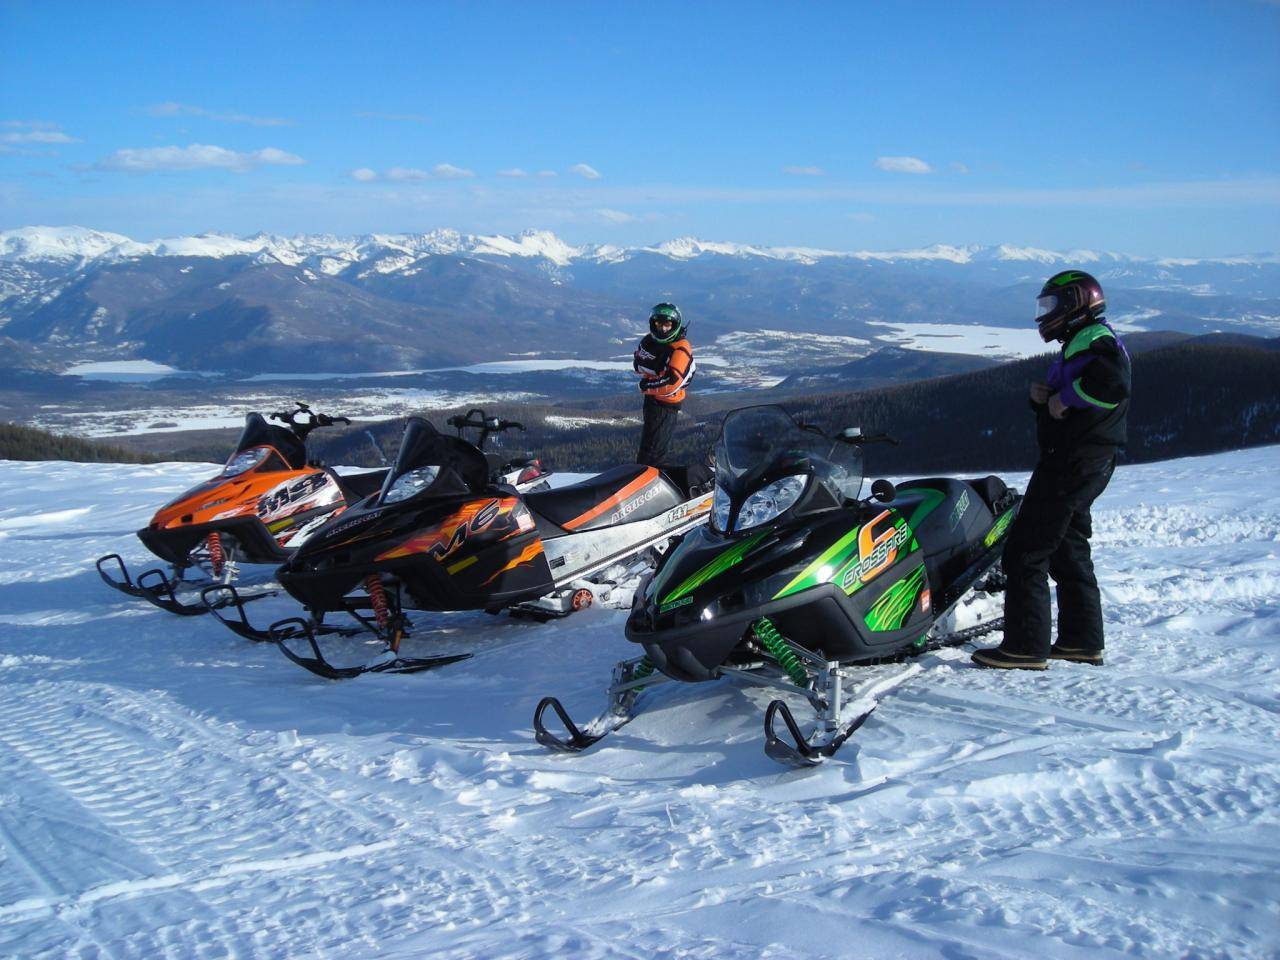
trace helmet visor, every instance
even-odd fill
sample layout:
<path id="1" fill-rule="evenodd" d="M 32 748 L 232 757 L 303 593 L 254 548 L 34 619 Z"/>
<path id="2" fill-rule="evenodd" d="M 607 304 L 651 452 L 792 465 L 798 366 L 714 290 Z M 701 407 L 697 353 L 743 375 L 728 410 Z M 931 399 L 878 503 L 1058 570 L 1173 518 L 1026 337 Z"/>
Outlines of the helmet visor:
<path id="1" fill-rule="evenodd" d="M 1038 298 L 1036 316 L 1037 321 L 1053 311 L 1058 306 L 1059 300 L 1057 294 L 1049 294 Z"/>

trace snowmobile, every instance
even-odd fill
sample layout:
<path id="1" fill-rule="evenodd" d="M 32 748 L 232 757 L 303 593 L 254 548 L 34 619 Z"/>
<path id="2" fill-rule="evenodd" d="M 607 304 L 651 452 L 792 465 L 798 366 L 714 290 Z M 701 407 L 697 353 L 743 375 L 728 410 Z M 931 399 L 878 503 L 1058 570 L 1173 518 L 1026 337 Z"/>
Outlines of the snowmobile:
<path id="1" fill-rule="evenodd" d="M 400 642 L 411 627 L 405 609 L 428 611 L 506 610 L 540 619 L 565 616 L 608 598 L 620 578 L 637 577 L 669 540 L 705 522 L 712 505 L 710 471 L 693 468 L 660 469 L 637 464 L 619 466 L 573 485 L 525 493 L 493 479 L 481 450 L 464 439 L 441 434 L 425 418 L 409 418 L 397 458 L 379 493 L 321 526 L 277 572 L 278 581 L 311 615 L 277 622 L 265 630 L 252 625 L 232 585 L 219 585 L 204 591 L 219 620 L 244 638 L 276 641 L 288 658 L 323 677 L 337 679 L 369 672 L 416 672 L 465 658 L 468 654 L 412 659 L 399 657 Z M 317 638 L 326 635 L 373 635 L 385 648 L 367 665 L 338 667 L 324 657 Z M 339 627 L 323 621 L 327 613 L 349 613 L 356 625 Z M 497 433 L 520 425 L 500 420 L 487 429 Z"/>
<path id="2" fill-rule="evenodd" d="M 802 696 L 815 713 L 814 727 L 805 735 L 785 699 L 773 699 L 764 715 L 767 755 L 795 766 L 812 766 L 833 755 L 874 709 L 878 698 L 920 669 L 909 663 L 856 689 L 861 667 L 905 662 L 926 651 L 959 644 L 1001 627 L 997 603 L 973 603 L 978 596 L 1000 592 L 999 555 L 1022 498 L 995 476 L 972 481 L 934 477 L 895 484 L 881 478 L 863 500 L 863 447 L 876 442 L 897 443 L 892 437 L 864 435 L 854 427 L 829 437 L 813 426 L 798 423 L 777 405 L 737 409 L 726 416 L 716 447 L 716 483 L 710 524 L 693 531 L 667 553 L 649 581 L 637 591 L 626 625 L 626 638 L 643 646 L 645 654 L 616 665 L 606 710 L 582 730 L 555 697 L 544 697 L 534 712 L 536 740 L 551 749 L 579 752 L 632 719 L 639 692 L 662 681 L 703 682 L 721 678 L 768 685 Z M 960 630 L 962 605 L 993 615 Z M 548 710 L 558 716 L 564 736 L 545 726 Z"/>
<path id="3" fill-rule="evenodd" d="M 351 420 L 315 412 L 299 401 L 293 410 L 270 413 L 269 418 L 284 425 L 273 424 L 257 412 L 247 414 L 241 436 L 221 472 L 188 490 L 161 508 L 137 535 L 147 549 L 170 565 L 170 574 L 157 567 L 132 578 L 120 554 L 103 555 L 95 564 L 107 585 L 179 615 L 190 616 L 209 612 L 204 601 L 184 602 L 179 592 L 235 580 L 239 564 L 280 564 L 323 521 L 380 488 L 386 469 L 342 475 L 309 459 L 306 442 L 312 430 Z M 184 574 L 193 567 L 205 574 L 204 580 L 187 580 Z M 241 596 L 246 602 L 271 593 Z"/>

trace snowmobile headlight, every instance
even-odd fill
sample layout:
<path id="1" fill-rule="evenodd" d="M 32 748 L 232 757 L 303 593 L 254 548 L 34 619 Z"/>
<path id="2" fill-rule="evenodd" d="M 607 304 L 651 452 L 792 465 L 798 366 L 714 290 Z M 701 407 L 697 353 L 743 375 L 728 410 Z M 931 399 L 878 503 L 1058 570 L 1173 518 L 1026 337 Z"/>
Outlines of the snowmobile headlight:
<path id="1" fill-rule="evenodd" d="M 439 466 L 426 466 L 407 471 L 395 480 L 383 499 L 383 503 L 395 503 L 409 498 L 421 492 L 431 486 L 439 474 Z"/>
<path id="2" fill-rule="evenodd" d="M 794 507 L 809 480 L 809 474 L 792 474 L 761 488 L 746 499 L 737 515 L 737 524 L 733 525 L 733 532 L 750 529 L 773 520 Z"/>
<path id="3" fill-rule="evenodd" d="M 253 468 L 265 460 L 270 451 L 265 447 L 254 447 L 235 454 L 227 461 L 221 476 L 228 477 L 237 476 Z"/>
<path id="4" fill-rule="evenodd" d="M 776 481 L 762 488 L 749 496 L 743 504 L 738 516 L 735 531 L 745 530 L 773 520 L 792 507 L 802 494 L 809 478 L 809 474 L 796 474 Z"/>

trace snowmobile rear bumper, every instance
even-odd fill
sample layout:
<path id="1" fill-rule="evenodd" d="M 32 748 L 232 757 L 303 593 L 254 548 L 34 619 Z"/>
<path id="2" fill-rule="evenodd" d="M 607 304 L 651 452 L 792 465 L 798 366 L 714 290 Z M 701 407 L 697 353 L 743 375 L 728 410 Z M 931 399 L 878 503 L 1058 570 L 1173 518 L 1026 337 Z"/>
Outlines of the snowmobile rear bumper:
<path id="1" fill-rule="evenodd" d="M 655 628 L 650 607 L 635 607 L 626 624 L 626 638 L 641 644 L 656 668 L 674 679 L 686 682 L 708 681 L 719 678 L 719 670 L 759 618 L 768 617 L 788 636 L 804 637 L 806 647 L 838 649 L 841 662 L 871 661 L 891 654 L 902 646 L 901 631 L 868 635 L 859 626 L 860 613 L 836 585 L 827 583 L 798 594 L 721 615 L 714 604 L 705 609 L 700 619 L 679 627 Z"/>
<path id="2" fill-rule="evenodd" d="M 186 524 L 174 527 L 146 527 L 137 532 L 138 538 L 152 553 L 176 566 L 186 566 L 192 551 L 214 532 L 234 540 L 238 546 L 237 558 L 250 563 L 281 563 L 290 556 L 290 552 L 281 548 L 261 520 L 255 516 L 241 516 L 200 524 Z"/>

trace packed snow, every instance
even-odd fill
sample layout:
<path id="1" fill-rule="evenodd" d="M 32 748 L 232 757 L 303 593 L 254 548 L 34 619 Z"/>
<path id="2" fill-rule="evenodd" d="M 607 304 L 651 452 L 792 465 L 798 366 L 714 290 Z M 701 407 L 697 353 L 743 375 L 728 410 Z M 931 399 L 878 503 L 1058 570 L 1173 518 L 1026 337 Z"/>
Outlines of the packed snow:
<path id="1" fill-rule="evenodd" d="M 147 556 L 133 535 L 159 504 L 209 473 L 209 467 L 0 463 L 0 957 L 678 957 L 1269 958 L 1280 952 L 1280 698 L 1280 486 L 1280 446 L 1120 470 L 1095 509 L 1095 549 L 1108 623 L 1106 667 L 1056 663 L 1044 675 L 978 671 L 961 649 L 923 657 L 921 674 L 887 698 L 834 761 L 807 773 L 777 767 L 762 751 L 761 710 L 772 694 L 722 683 L 660 686 L 644 694 L 645 713 L 582 756 L 548 754 L 533 742 L 529 718 L 539 697 L 555 693 L 582 719 L 599 709 L 612 662 L 637 652 L 622 636 L 623 612 L 596 608 L 545 626 L 477 613 L 420 616 L 407 655 L 469 648 L 475 659 L 437 672 L 326 683 L 205 618 L 179 619 L 107 589 L 91 562 L 111 550 L 142 566 Z M 263 619 L 293 609 L 282 597 L 261 602 Z"/>

